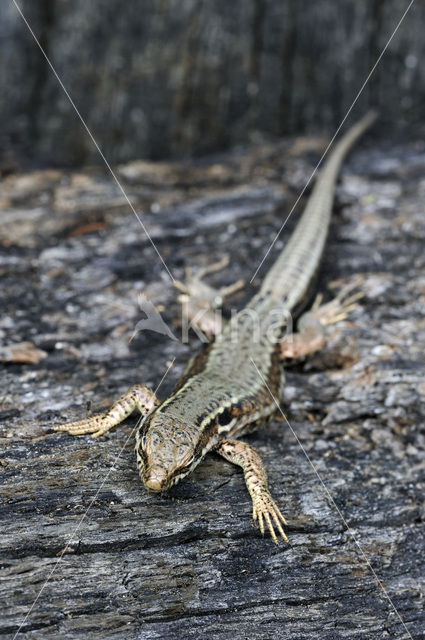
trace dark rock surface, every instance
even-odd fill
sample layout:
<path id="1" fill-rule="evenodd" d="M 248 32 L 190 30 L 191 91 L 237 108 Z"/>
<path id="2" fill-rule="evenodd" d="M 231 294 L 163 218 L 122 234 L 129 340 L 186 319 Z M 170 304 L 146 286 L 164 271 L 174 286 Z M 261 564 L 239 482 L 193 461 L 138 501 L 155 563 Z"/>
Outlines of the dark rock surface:
<path id="1" fill-rule="evenodd" d="M 250 500 L 238 470 L 213 454 L 166 497 L 146 492 L 138 479 L 133 446 L 134 417 L 100 440 L 54 433 L 51 427 L 108 405 L 136 381 L 158 385 L 171 359 L 177 358 L 158 395 L 164 397 L 176 381 L 189 355 L 200 346 L 195 338 L 187 345 L 144 331 L 128 344 L 134 327 L 143 316 L 136 300 L 141 290 L 163 309 L 163 317 L 179 336 L 179 308 L 173 286 L 148 239 L 110 176 L 99 170 L 68 172 L 48 170 L 8 177 L 0 186 L 2 213 L 0 268 L 3 289 L 0 334 L 3 347 L 1 424 L 2 506 L 1 637 L 30 639 L 87 638 L 91 640 L 189 638 L 346 639 L 422 639 L 424 584 L 424 452 L 425 160 L 424 140 L 403 144 L 368 140 L 350 156 L 338 187 L 336 213 L 318 287 L 331 297 L 330 285 L 360 279 L 365 296 L 348 319 L 332 329 L 327 347 L 305 364 L 288 371 L 284 405 L 295 436 L 281 420 L 249 437 L 266 461 L 272 491 L 287 518 L 290 546 L 274 544 L 252 527 Z M 209 279 L 217 285 L 250 278 L 324 148 L 321 141 L 300 140 L 253 147 L 196 164 L 135 163 L 117 169 L 126 191 L 175 278 L 183 279 L 185 266 L 200 267 L 229 254 L 232 265 Z M 300 211 L 298 207 L 272 254 L 276 255 Z M 249 285 L 228 303 L 239 307 L 250 293 Z"/>
<path id="2" fill-rule="evenodd" d="M 318 2 L 294 0 L 245 0 L 202 2 L 195 0 L 134 0 L 130 3 L 117 0 L 16 0 L 79 110 L 107 157 L 115 163 L 142 157 L 157 159 L 183 154 L 212 152 L 264 136 L 280 136 L 295 132 L 329 130 L 339 124 L 394 31 L 408 5 L 408 0 L 371 0 L 362 3 L 349 0 L 322 0 Z M 99 162 L 99 158 L 65 95 L 22 20 L 12 0 L 0 3 L 0 57 L 3 63 L 0 78 L 0 169 L 23 163 L 44 161 L 45 166 Z M 359 99 L 364 112 L 369 104 L 382 110 L 384 124 L 391 130 L 401 125 L 422 123 L 425 92 L 424 37 L 425 4 L 415 1 Z"/>

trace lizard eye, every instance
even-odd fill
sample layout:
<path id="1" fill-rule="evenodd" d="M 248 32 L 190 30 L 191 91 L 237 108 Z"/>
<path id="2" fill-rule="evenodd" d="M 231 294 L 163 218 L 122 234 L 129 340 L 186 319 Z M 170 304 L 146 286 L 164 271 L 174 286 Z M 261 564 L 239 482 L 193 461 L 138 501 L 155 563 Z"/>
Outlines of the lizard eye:
<path id="1" fill-rule="evenodd" d="M 228 409 L 225 409 L 222 413 L 218 414 L 218 415 L 216 419 L 217 423 L 221 426 L 225 426 L 229 424 L 232 421 L 233 417 L 231 413 Z"/>

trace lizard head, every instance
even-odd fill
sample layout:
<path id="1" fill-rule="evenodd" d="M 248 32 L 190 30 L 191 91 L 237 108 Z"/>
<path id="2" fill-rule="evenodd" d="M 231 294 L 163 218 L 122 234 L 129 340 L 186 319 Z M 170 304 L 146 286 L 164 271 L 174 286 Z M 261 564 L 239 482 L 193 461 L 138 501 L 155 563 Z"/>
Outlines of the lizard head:
<path id="1" fill-rule="evenodd" d="M 195 456 L 196 438 L 192 429 L 175 417 L 159 412 L 154 412 L 148 416 L 136 434 L 136 455 L 141 479 L 144 485 L 152 491 L 163 491 L 175 484 L 190 472 L 200 460 L 200 456 Z"/>

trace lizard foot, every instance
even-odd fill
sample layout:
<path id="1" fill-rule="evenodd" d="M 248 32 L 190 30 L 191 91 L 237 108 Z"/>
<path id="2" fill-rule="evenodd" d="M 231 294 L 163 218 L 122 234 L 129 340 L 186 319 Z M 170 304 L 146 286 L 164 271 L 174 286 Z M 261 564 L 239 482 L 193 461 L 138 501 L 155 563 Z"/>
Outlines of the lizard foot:
<path id="1" fill-rule="evenodd" d="M 267 490 L 264 490 L 255 497 L 252 496 L 253 506 L 253 519 L 255 523 L 258 519 L 259 529 L 264 536 L 265 527 L 264 523 L 264 519 L 274 542 L 278 545 L 278 540 L 273 526 L 275 526 L 285 542 L 289 544 L 289 541 L 282 526 L 287 524 L 285 519 L 270 494 Z"/>
<path id="2" fill-rule="evenodd" d="M 52 427 L 54 431 L 65 431 L 74 436 L 81 435 L 91 434 L 94 439 L 104 434 L 114 426 L 107 418 L 104 414 L 99 414 L 89 418 Z"/>
<path id="3" fill-rule="evenodd" d="M 357 290 L 360 283 L 358 279 L 342 288 L 335 298 L 322 306 L 322 295 L 320 294 L 316 297 L 315 301 L 309 313 L 315 317 L 324 326 L 336 323 L 347 318 L 348 314 L 356 308 L 358 300 L 364 296 L 363 292 Z"/>

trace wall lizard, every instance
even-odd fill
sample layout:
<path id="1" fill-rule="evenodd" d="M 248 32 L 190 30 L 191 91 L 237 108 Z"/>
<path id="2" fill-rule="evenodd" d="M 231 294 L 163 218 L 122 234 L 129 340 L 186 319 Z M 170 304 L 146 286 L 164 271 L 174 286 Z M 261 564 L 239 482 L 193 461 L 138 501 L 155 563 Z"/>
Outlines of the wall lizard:
<path id="1" fill-rule="evenodd" d="M 215 451 L 231 462 L 242 467 L 247 488 L 252 500 L 253 516 L 263 534 L 266 524 L 273 539 L 277 543 L 276 529 L 284 540 L 288 541 L 284 530 L 285 520 L 269 491 L 266 471 L 259 455 L 252 446 L 236 439 L 271 419 L 276 410 L 275 398 L 281 398 L 284 381 L 282 360 L 304 357 L 320 348 L 325 340 L 323 327 L 344 317 L 352 309 L 357 298 L 349 289 L 343 290 L 334 301 L 322 306 L 315 305 L 310 312 L 302 315 L 298 321 L 297 332 L 285 337 L 288 327 L 288 314 L 297 317 L 308 301 L 324 250 L 331 216 L 335 185 L 341 164 L 351 147 L 375 119 L 375 114 L 369 113 L 349 130 L 335 146 L 320 173 L 297 226 L 283 250 L 265 277 L 259 291 L 223 330 L 191 361 L 169 397 L 161 402 L 146 385 L 135 385 L 104 413 L 75 422 L 54 427 L 74 435 L 90 433 L 97 438 L 125 419 L 136 409 L 145 416 L 136 433 L 136 455 L 140 476 L 145 487 L 153 491 L 164 491 L 181 480 L 195 468 L 209 451 Z"/>

